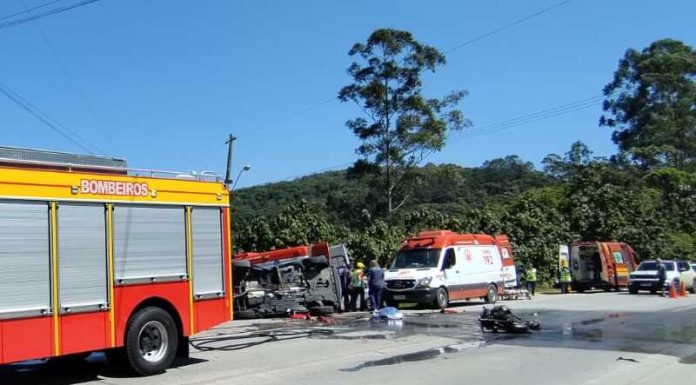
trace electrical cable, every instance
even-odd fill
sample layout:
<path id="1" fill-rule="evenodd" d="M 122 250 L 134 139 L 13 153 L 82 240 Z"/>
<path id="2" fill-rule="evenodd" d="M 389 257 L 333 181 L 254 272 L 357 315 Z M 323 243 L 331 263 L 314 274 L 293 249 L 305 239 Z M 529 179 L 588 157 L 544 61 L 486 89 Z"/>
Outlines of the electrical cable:
<path id="1" fill-rule="evenodd" d="M 540 16 L 557 8 L 572 2 L 572 0 L 563 0 L 540 10 L 534 12 L 512 22 L 508 23 L 470 39 L 444 51 L 446 53 L 454 51 L 482 40 L 530 20 Z M 297 111 L 270 123 L 265 125 L 264 127 L 273 126 L 301 115 L 327 104 L 339 98 L 337 97 L 332 97 Z"/>
<path id="2" fill-rule="evenodd" d="M 200 351 L 232 351 L 239 350 L 272 342 L 276 342 L 304 338 L 310 338 L 316 335 L 324 336 L 336 333 L 330 329 L 314 329 L 295 331 L 280 330 L 271 330 L 249 333 L 219 334 L 215 336 L 195 338 L 189 341 L 190 346 Z M 261 339 L 256 341 L 248 341 L 250 339 Z M 238 344 L 237 341 L 246 341 Z"/>
<path id="3" fill-rule="evenodd" d="M 87 110 L 95 120 L 95 122 L 103 124 L 102 120 L 96 113 L 81 90 L 64 61 L 63 61 L 56 48 L 51 42 L 47 34 L 41 26 L 38 20 L 33 20 L 33 23 L 41 36 L 48 49 L 58 64 L 67 79 L 72 85 L 73 90 L 82 102 Z M 26 4 L 25 0 L 20 0 L 26 11 L 31 15 L 31 9 Z M 100 153 L 104 154 L 104 152 L 99 148 Z"/>
<path id="4" fill-rule="evenodd" d="M 445 53 L 451 52 L 471 44 L 479 41 L 496 34 L 532 19 L 542 15 L 554 9 L 569 3 L 573 0 L 565 0 L 555 4 L 528 15 L 509 23 L 490 31 L 482 34 L 476 37 L 470 39 L 445 51 Z"/>
<path id="5" fill-rule="evenodd" d="M 38 19 L 54 15 L 91 4 L 101 0 L 81 0 L 76 3 L 58 7 L 54 8 L 15 19 L 11 19 L 7 21 L 0 22 L 0 30 L 17 26 Z M 42 7 L 34 7 L 34 9 L 38 8 Z M 25 13 L 24 11 L 19 14 Z M 58 1 L 54 1 L 55 4 Z M 7 19 L 8 17 L 2 18 Z"/>
<path id="6" fill-rule="evenodd" d="M 563 115 L 585 109 L 602 104 L 602 96 L 597 96 L 588 98 L 536 112 L 519 116 L 499 122 L 485 125 L 477 129 L 462 133 L 461 137 L 450 140 L 450 142 L 458 142 L 463 140 L 509 129 L 534 122 L 551 118 Z"/>
<path id="7" fill-rule="evenodd" d="M 38 9 L 60 2 L 64 1 L 66 0 L 55 0 L 50 2 L 39 5 L 13 14 L 1 17 L 0 16 L 0 21 L 12 18 L 35 10 Z"/>
<path id="8" fill-rule="evenodd" d="M 53 118 L 33 105 L 11 90 L 4 84 L 0 82 L 0 93 L 4 94 L 7 98 L 41 122 L 55 132 L 73 144 L 89 154 L 94 155 L 95 153 L 86 145 L 80 142 L 88 143 L 84 139 L 80 138 L 76 133 L 59 123 Z M 91 146 L 96 148 L 96 146 L 91 145 Z"/>

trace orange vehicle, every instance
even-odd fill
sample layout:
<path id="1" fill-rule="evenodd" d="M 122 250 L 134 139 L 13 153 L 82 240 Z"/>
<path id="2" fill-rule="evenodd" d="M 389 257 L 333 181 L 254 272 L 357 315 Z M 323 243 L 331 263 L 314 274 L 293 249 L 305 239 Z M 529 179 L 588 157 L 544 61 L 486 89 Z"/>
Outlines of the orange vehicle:
<path id="1" fill-rule="evenodd" d="M 127 169 L 124 160 L 0 147 L 0 365 L 25 360 L 102 351 L 124 363 L 137 374 L 148 375 L 164 371 L 176 357 L 188 355 L 188 337 L 232 318 L 232 303 L 228 190 L 224 184 L 211 175 L 170 173 Z"/>
<path id="2" fill-rule="evenodd" d="M 561 246 L 561 261 L 566 256 L 572 279 L 571 286 L 573 290 L 580 292 L 594 288 L 607 290 L 616 289 L 627 286 L 629 274 L 637 268 L 638 264 L 634 251 L 628 244 L 620 242 L 607 242 L 581 241 L 571 244 L 568 251 L 567 246 Z"/>
<path id="3" fill-rule="evenodd" d="M 386 290 L 383 296 L 388 305 L 397 306 L 401 303 L 417 303 L 445 309 L 451 301 L 475 298 L 481 298 L 490 303 L 495 302 L 507 289 L 517 285 L 515 264 L 510 243 L 505 235 L 494 236 L 483 234 L 460 234 L 445 230 L 420 232 L 417 236 L 406 240 L 392 262 L 385 274 Z"/>

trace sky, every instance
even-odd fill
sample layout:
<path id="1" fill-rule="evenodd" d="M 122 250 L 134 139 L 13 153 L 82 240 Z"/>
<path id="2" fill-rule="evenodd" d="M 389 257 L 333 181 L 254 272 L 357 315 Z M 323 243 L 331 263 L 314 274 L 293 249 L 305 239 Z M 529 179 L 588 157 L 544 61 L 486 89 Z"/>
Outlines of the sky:
<path id="1" fill-rule="evenodd" d="M 583 141 L 600 157 L 616 153 L 609 128 L 597 126 L 602 112 L 599 104 L 521 125 L 495 126 L 502 122 L 599 96 L 604 85 L 610 81 L 620 59 L 628 48 L 643 49 L 657 39 L 674 38 L 696 47 L 696 2 L 685 0 L 572 0 L 532 18 L 463 46 L 467 42 L 561 2 L 557 0 L 346 0 L 101 0 L 89 5 L 8 28 L 1 27 L 5 17 L 55 0 L 4 0 L 0 2 L 0 84 L 47 115 L 62 130 L 60 134 L 0 94 L 0 145 L 83 153 L 89 152 L 127 159 L 130 167 L 182 171 L 214 171 L 224 175 L 227 153 L 225 141 L 231 132 L 235 137 L 233 176 L 245 165 L 252 167 L 240 177 L 237 188 L 297 178 L 311 173 L 348 167 L 356 158 L 357 140 L 344 122 L 362 115 L 355 105 L 336 100 L 337 90 L 351 82 L 345 70 L 352 63 L 347 51 L 379 27 L 409 30 L 417 40 L 446 52 L 447 64 L 435 73 L 425 73 L 423 93 L 428 97 L 441 97 L 453 90 L 465 90 L 469 93 L 458 106 L 473 124 L 468 131 L 452 135 L 444 150 L 429 157 L 426 161 L 475 167 L 490 159 L 515 154 L 538 165 L 548 153 L 565 153 L 574 141 Z M 75 3 L 79 0 L 59 0 L 57 5 Z"/>

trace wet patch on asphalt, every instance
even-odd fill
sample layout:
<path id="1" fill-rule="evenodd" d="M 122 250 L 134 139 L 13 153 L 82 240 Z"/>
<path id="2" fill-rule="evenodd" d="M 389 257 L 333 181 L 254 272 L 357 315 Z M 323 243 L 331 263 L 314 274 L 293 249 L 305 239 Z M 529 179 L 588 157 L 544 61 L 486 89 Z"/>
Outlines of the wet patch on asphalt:
<path id="1" fill-rule="evenodd" d="M 681 364 L 696 364 L 696 309 L 681 309 L 663 313 L 627 313 L 580 311 L 549 311 L 541 309 L 534 311 L 527 310 L 516 314 L 525 319 L 539 317 L 542 325 L 541 330 L 525 334 L 483 333 L 478 323 L 478 315 L 473 313 L 440 314 L 436 313 L 409 314 L 399 323 L 378 322 L 367 319 L 356 319 L 339 322 L 343 330 L 368 330 L 373 333 L 381 331 L 385 333 L 384 338 L 400 338 L 416 334 L 453 338 L 466 347 L 453 351 L 447 351 L 444 347 L 368 361 L 344 370 L 349 372 L 375 366 L 395 365 L 405 362 L 435 359 L 486 345 L 501 345 L 537 347 L 553 347 L 613 351 L 617 351 L 617 361 L 627 361 L 638 363 L 633 358 L 621 356 L 620 352 L 670 355 L 680 359 Z M 321 338 L 341 338 L 341 331 Z"/>
<path id="2" fill-rule="evenodd" d="M 457 353 L 467 349 L 471 349 L 479 346 L 449 345 L 448 345 L 437 348 L 424 350 L 411 353 L 403 354 L 377 360 L 367 361 L 351 368 L 341 369 L 344 372 L 355 372 L 365 368 L 379 366 L 384 366 L 400 364 L 402 363 L 429 360 L 437 358 L 447 358 L 446 355 Z"/>

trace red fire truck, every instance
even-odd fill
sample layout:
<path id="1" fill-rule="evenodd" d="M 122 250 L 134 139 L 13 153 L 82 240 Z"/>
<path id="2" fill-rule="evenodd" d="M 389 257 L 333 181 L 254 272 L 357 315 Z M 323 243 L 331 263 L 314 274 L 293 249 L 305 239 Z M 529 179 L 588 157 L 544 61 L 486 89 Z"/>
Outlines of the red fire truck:
<path id="1" fill-rule="evenodd" d="M 176 357 L 188 355 L 188 336 L 233 318 L 232 303 L 228 191 L 220 179 L 207 174 L 168 173 L 127 169 L 124 160 L 0 147 L 0 364 L 104 350 L 141 376 L 164 371 Z"/>

